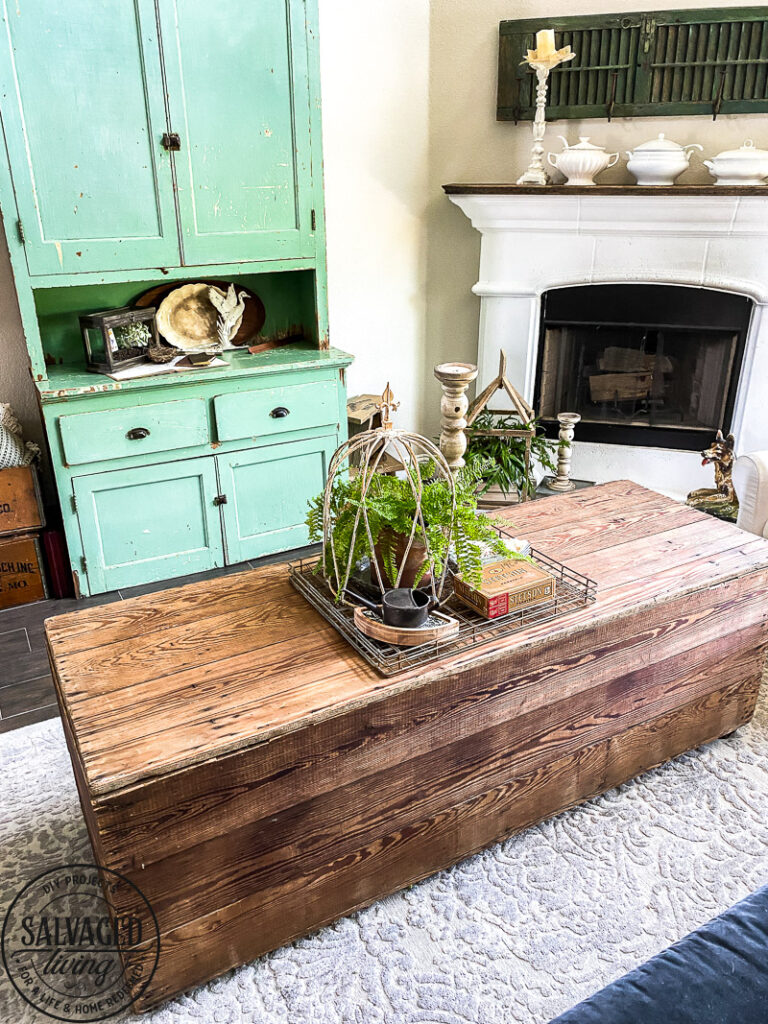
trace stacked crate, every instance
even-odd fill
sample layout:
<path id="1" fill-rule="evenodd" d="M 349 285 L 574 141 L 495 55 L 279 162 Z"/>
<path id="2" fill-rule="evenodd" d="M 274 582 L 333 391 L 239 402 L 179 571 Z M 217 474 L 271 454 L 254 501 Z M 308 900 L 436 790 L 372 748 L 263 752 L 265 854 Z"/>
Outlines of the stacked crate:
<path id="1" fill-rule="evenodd" d="M 39 532 L 45 523 L 36 472 L 32 466 L 0 469 L 0 610 L 44 599 L 47 595 L 41 552 Z"/>

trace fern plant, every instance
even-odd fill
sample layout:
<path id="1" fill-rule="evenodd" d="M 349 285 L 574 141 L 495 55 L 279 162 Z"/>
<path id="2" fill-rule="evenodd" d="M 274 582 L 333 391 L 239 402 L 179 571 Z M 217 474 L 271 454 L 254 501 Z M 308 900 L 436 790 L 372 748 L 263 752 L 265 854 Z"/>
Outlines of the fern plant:
<path id="1" fill-rule="evenodd" d="M 471 427 L 467 428 L 468 448 L 466 456 L 467 465 L 472 468 L 483 467 L 481 495 L 495 485 L 505 493 L 532 496 L 536 491 L 537 484 L 533 471 L 533 459 L 554 475 L 557 471 L 554 458 L 560 443 L 546 438 L 537 418 L 523 425 L 513 415 L 506 416 L 486 410 L 479 415 Z M 499 435 L 484 435 L 478 432 L 491 430 L 534 429 L 535 435 L 531 440 L 531 465 L 525 467 L 525 439 Z"/>
<path id="2" fill-rule="evenodd" d="M 484 551 L 506 557 L 520 557 L 505 544 L 488 519 L 477 511 L 476 487 L 482 475 L 489 467 L 478 462 L 454 475 L 456 502 L 452 517 L 450 488 L 444 479 L 433 479 L 436 467 L 430 462 L 420 466 L 423 484 L 421 506 L 424 528 L 418 523 L 414 540 L 430 546 L 433 572 L 438 576 L 442 573 L 452 547 L 458 573 L 474 587 L 480 584 Z M 395 550 L 398 538 L 410 535 L 418 511 L 413 489 L 407 478 L 375 474 L 364 499 L 373 543 L 379 545 L 386 580 L 394 586 L 397 576 Z M 334 481 L 329 508 L 333 541 L 336 552 L 336 561 L 343 578 L 336 581 L 340 593 L 348 581 L 351 569 L 365 556 L 375 557 L 361 519 L 355 532 L 355 519 L 361 506 L 362 479 L 359 475 L 352 478 L 339 477 Z M 321 541 L 323 536 L 323 494 L 310 500 L 307 523 L 311 543 Z M 324 569 L 327 576 L 336 576 L 330 547 L 326 550 Z M 431 566 L 426 561 L 414 583 L 416 587 Z M 409 471 L 416 482 L 415 469 Z"/>

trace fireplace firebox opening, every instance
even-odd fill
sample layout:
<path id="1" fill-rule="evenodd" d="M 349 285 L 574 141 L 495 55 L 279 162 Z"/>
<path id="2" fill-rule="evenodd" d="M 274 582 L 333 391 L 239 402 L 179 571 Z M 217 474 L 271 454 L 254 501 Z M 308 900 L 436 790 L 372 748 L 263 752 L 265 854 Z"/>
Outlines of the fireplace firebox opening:
<path id="1" fill-rule="evenodd" d="M 565 287 L 550 290 L 542 296 L 541 327 L 534 404 L 550 437 L 557 437 L 557 413 L 564 411 L 580 413 L 578 440 L 698 451 L 704 447 L 717 429 L 729 433 L 753 302 L 744 296 L 702 288 L 666 285 L 625 284 Z"/>

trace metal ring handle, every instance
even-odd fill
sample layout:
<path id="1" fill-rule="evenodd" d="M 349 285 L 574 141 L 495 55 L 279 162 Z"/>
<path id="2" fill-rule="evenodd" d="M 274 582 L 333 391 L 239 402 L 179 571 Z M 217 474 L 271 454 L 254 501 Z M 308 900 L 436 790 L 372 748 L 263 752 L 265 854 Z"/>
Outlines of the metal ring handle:
<path id="1" fill-rule="evenodd" d="M 272 410 L 269 414 L 271 418 L 283 418 L 288 416 L 290 412 L 288 408 L 280 406 Z"/>
<path id="2" fill-rule="evenodd" d="M 126 435 L 126 438 L 132 440 L 138 440 L 146 438 L 150 435 L 150 430 L 143 427 L 137 427 L 129 430 Z"/>

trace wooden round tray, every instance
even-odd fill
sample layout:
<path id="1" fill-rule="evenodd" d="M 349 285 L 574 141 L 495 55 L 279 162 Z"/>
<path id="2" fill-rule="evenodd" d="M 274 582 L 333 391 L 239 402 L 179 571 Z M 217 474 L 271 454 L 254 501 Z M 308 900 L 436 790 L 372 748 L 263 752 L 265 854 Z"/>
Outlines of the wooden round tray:
<path id="1" fill-rule="evenodd" d="M 441 624 L 436 626 L 428 626 L 412 629 L 394 627 L 387 625 L 379 619 L 371 617 L 363 608 L 356 607 L 354 611 L 354 622 L 356 627 L 366 635 L 373 639 L 400 646 L 417 646 L 421 644 L 450 637 L 459 631 L 459 621 L 435 610 L 430 613 L 431 617 L 443 620 Z"/>

